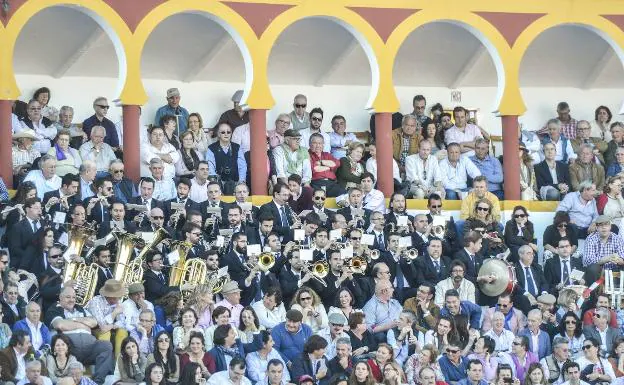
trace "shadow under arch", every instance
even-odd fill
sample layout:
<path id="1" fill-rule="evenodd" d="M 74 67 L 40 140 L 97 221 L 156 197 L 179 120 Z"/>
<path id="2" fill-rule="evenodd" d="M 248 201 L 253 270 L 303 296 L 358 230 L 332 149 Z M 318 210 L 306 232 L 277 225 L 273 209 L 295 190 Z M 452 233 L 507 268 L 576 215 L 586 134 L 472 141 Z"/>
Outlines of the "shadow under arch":
<path id="1" fill-rule="evenodd" d="M 88 2 L 84 2 L 77 0 L 47 0 L 45 1 L 28 1 L 19 7 L 8 23 L 5 32 L 8 45 L 9 62 L 15 89 L 19 96 L 20 92 L 16 82 L 13 62 L 16 42 L 24 28 L 35 15 L 46 9 L 54 7 L 71 9 L 87 15 L 100 26 L 112 42 L 116 53 L 119 65 L 118 72 L 118 80 L 115 94 L 120 95 L 126 83 L 128 72 L 127 49 L 131 46 L 132 35 L 124 20 L 107 4 L 101 0 L 95 0 Z"/>
<path id="2" fill-rule="evenodd" d="M 295 7 L 285 12 L 273 20 L 261 37 L 262 46 L 266 48 L 267 70 L 271 53 L 278 39 L 291 26 L 302 20 L 318 18 L 335 23 L 343 28 L 353 36 L 365 53 L 370 67 L 371 77 L 371 87 L 368 100 L 364 109 L 371 110 L 374 102 L 380 91 L 380 62 L 378 58 L 382 56 L 384 51 L 383 43 L 375 30 L 363 18 L 353 11 L 332 4 L 320 3 L 319 7 L 309 8 Z"/>
<path id="3" fill-rule="evenodd" d="M 144 48 L 151 34 L 163 21 L 172 16 L 182 14 L 194 14 L 202 16 L 221 26 L 235 42 L 243 58 L 245 70 L 244 92 L 241 104 L 245 103 L 250 91 L 254 80 L 253 55 L 252 50 L 257 43 L 255 35 L 248 23 L 238 14 L 228 7 L 218 2 L 212 2 L 203 4 L 188 0 L 186 1 L 170 1 L 162 4 L 151 11 L 144 17 L 137 27 L 135 33 L 136 55 L 139 63 L 140 63 Z"/>

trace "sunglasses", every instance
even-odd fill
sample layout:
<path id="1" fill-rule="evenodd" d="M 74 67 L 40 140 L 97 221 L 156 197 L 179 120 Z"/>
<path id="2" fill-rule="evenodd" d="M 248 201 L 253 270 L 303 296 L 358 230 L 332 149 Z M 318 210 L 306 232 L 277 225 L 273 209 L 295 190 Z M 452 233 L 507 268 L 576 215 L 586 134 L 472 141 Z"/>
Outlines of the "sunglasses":
<path id="1" fill-rule="evenodd" d="M 461 350 L 457 349 L 447 349 L 447 351 L 446 349 L 447 353 L 455 354 L 459 352 Z"/>
<path id="2" fill-rule="evenodd" d="M 48 257 L 51 259 L 56 259 L 62 256 L 59 254 L 56 255 L 49 255 Z"/>
<path id="3" fill-rule="evenodd" d="M 479 211 L 483 211 L 488 212 L 490 211 L 490 208 L 482 207 L 477 207 L 478 212 Z"/>
<path id="4" fill-rule="evenodd" d="M 528 216 L 525 214 L 517 214 L 513 216 L 516 218 L 524 218 Z"/>
<path id="5" fill-rule="evenodd" d="M 98 107 L 104 109 L 108 109 L 111 107 L 107 105 L 95 105 Z"/>
<path id="6" fill-rule="evenodd" d="M 434 209 L 442 208 L 442 205 L 432 205 L 431 208 Z"/>
<path id="7" fill-rule="evenodd" d="M 557 225 L 557 228 L 563 228 L 567 226 L 567 223 L 561 223 Z"/>
<path id="8" fill-rule="evenodd" d="M 307 106 L 307 104 L 295 104 L 295 107 L 298 108 L 306 108 Z"/>
<path id="9" fill-rule="evenodd" d="M 311 120 L 314 121 L 322 121 L 322 118 L 316 117 L 312 117 Z"/>
<path id="10" fill-rule="evenodd" d="M 124 173 L 124 170 L 114 170 L 111 172 L 116 174 L 119 173 Z"/>
<path id="11" fill-rule="evenodd" d="M 169 340 L 168 338 L 164 339 L 158 339 L 159 344 L 160 343 L 163 342 L 167 342 L 168 344 Z"/>
<path id="12" fill-rule="evenodd" d="M 499 302 L 498 306 L 502 308 L 506 308 L 510 305 L 508 304 L 500 304 Z"/>
<path id="13" fill-rule="evenodd" d="M 601 318 L 600 314 L 595 313 L 594 312 L 593 317 L 600 319 Z"/>
<path id="14" fill-rule="evenodd" d="M 593 347 L 593 345 L 584 345 L 582 348 L 582 350 L 587 350 Z"/>
<path id="15" fill-rule="evenodd" d="M 569 320 L 564 322 L 566 323 L 564 324 L 574 324 L 578 323 L 574 320 Z"/>
<path id="16" fill-rule="evenodd" d="M 519 346 L 522 344 L 519 342 L 515 342 L 514 340 L 513 345 L 515 346 Z"/>
<path id="17" fill-rule="evenodd" d="M 318 196 L 314 197 L 314 200 L 319 201 L 321 201 L 322 199 L 322 201 L 326 200 L 326 197 Z"/>
<path id="18" fill-rule="evenodd" d="M 231 131 L 221 131 L 223 132 L 220 132 L 218 133 L 224 135 L 231 134 Z"/>
<path id="19" fill-rule="evenodd" d="M 357 241 L 361 240 L 361 237 L 350 237 L 351 240 L 359 240 Z"/>
<path id="20" fill-rule="evenodd" d="M 312 300 L 312 297 L 300 297 L 300 300 L 303 301 Z"/>

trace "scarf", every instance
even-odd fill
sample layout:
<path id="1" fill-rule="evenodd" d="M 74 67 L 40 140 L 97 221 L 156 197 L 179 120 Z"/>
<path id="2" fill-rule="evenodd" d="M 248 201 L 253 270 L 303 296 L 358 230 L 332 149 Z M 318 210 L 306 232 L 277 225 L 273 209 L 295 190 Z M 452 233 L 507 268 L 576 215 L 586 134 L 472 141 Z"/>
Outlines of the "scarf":
<path id="1" fill-rule="evenodd" d="M 513 306 L 505 317 L 505 322 L 504 326 L 506 330 L 512 331 L 511 327 L 510 322 L 513 317 L 514 313 L 514 311 Z M 500 312 L 500 310 L 497 304 L 497 308 Z"/>
<path id="2" fill-rule="evenodd" d="M 290 155 L 293 153 L 287 144 L 281 144 L 282 149 L 284 153 L 284 158 L 286 162 L 286 171 L 288 175 L 293 174 L 299 174 L 302 172 L 304 160 L 309 159 L 309 154 L 307 150 L 300 147 L 296 150 L 296 159 L 293 161 Z"/>
<path id="3" fill-rule="evenodd" d="M 191 149 L 191 153 L 189 156 L 185 150 L 181 150 L 182 159 L 186 168 L 190 171 L 195 171 L 198 165 L 199 161 L 199 159 L 197 153 L 195 149 Z"/>
<path id="4" fill-rule="evenodd" d="M 64 153 L 62 149 L 60 148 L 58 144 L 55 144 L 56 154 L 57 160 L 59 161 L 66 160 L 67 158 Z"/>
<path id="5" fill-rule="evenodd" d="M 218 345 L 216 346 L 219 351 L 225 355 L 228 355 L 233 358 L 240 356 L 238 349 L 234 348 L 227 348 L 221 345 Z"/>
<path id="6" fill-rule="evenodd" d="M 349 158 L 350 166 L 350 170 L 352 174 L 356 176 L 360 176 L 361 175 L 363 171 L 363 167 L 361 163 L 353 161 L 350 156 L 347 156 L 348 160 Z"/>

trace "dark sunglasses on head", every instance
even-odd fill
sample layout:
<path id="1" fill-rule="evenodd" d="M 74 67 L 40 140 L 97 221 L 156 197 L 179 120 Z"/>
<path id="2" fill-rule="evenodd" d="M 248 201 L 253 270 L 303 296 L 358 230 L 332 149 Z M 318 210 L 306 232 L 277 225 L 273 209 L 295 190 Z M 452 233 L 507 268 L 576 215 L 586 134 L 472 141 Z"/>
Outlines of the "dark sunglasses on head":
<path id="1" fill-rule="evenodd" d="M 295 104 L 295 107 L 298 108 L 306 108 L 307 106 L 307 104 Z"/>
<path id="2" fill-rule="evenodd" d="M 524 218 L 528 216 L 525 214 L 517 214 L 513 216 L 516 218 Z"/>

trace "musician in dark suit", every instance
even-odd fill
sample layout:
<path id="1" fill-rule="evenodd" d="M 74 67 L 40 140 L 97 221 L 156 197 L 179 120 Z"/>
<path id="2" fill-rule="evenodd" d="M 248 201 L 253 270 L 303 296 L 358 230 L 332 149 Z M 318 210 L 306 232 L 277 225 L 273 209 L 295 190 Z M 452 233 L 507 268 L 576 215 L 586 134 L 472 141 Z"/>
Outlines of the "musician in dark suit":
<path id="1" fill-rule="evenodd" d="M 115 228 L 126 231 L 132 234 L 136 233 L 137 227 L 135 223 L 130 221 L 125 220 L 125 216 L 126 212 L 124 204 L 120 201 L 112 199 L 112 202 L 110 206 L 110 216 L 109 220 L 104 222 L 100 222 L 97 238 L 103 238 L 111 232 Z"/>
<path id="2" fill-rule="evenodd" d="M 313 188 L 306 186 L 302 186 L 302 177 L 297 174 L 291 174 L 288 178 L 288 185 L 291 192 L 291 196 L 288 201 L 289 205 L 295 213 L 299 214 L 305 210 L 312 210 L 312 206 Z"/>
<path id="3" fill-rule="evenodd" d="M 337 210 L 337 214 L 342 214 L 345 218 L 347 222 L 352 224 L 352 227 L 368 228 L 370 224 L 370 216 L 372 211 L 363 207 L 363 191 L 358 187 L 354 187 L 349 190 L 348 194 L 349 206 Z"/>
<path id="4" fill-rule="evenodd" d="M 163 272 L 163 255 L 155 251 L 151 251 L 146 254 L 145 259 L 148 269 L 145 270 L 143 277 L 145 292 L 145 297 L 148 301 L 153 302 L 170 292 L 174 291 L 185 290 L 185 287 L 169 286 L 168 277 Z"/>
<path id="5" fill-rule="evenodd" d="M 545 160 L 534 166 L 536 181 L 539 194 L 542 200 L 549 200 L 553 201 L 560 200 L 564 194 L 570 191 L 571 186 L 571 182 L 569 170 L 569 166 L 563 162 L 555 160 L 556 152 L 555 146 L 551 142 L 543 145 Z M 550 169 L 554 169 L 557 177 L 557 184 L 554 183 Z"/>
<path id="6" fill-rule="evenodd" d="M 42 211 L 41 201 L 37 198 L 29 198 L 24 201 L 23 207 L 26 217 L 12 227 L 8 237 L 8 247 L 10 255 L 10 267 L 28 270 L 27 262 L 30 261 L 28 257 L 36 252 L 35 242 L 36 234 L 42 227 L 40 220 Z"/>
<path id="7" fill-rule="evenodd" d="M 103 223 L 111 220 L 110 207 L 111 200 L 114 199 L 112 183 L 109 176 L 95 180 L 96 192 L 96 196 L 88 198 L 83 201 L 83 205 L 86 207 L 87 219 L 90 222 Z"/>
<path id="8" fill-rule="evenodd" d="M 414 230 L 411 235 L 412 248 L 418 250 L 419 255 L 425 254 L 429 241 L 433 236 L 431 233 L 431 227 L 425 214 L 419 214 L 414 217 L 413 222 L 413 226 Z"/>
<path id="9" fill-rule="evenodd" d="M 62 177 L 61 189 L 50 191 L 45 193 L 43 199 L 43 203 L 46 212 L 54 218 L 55 213 L 59 211 L 68 214 L 72 206 L 79 202 L 77 198 L 77 191 L 79 187 L 79 177 L 75 174 L 68 173 Z"/>
<path id="10" fill-rule="evenodd" d="M 442 255 L 442 241 L 436 238 L 430 240 L 427 250 L 427 253 L 420 256 L 416 259 L 415 266 L 416 264 L 417 277 L 416 281 L 419 283 L 424 282 L 429 282 L 435 285 L 442 280 L 450 276 L 450 259 L 447 257 Z"/>
<path id="11" fill-rule="evenodd" d="M 54 246 L 49 250 L 48 257 L 48 266 L 46 271 L 41 275 L 39 283 L 40 290 L 40 294 L 42 298 L 42 307 L 44 312 L 58 301 L 61 288 L 63 281 L 62 270 L 65 263 L 64 259 L 62 257 L 62 251 L 58 246 Z"/>
<path id="12" fill-rule="evenodd" d="M 239 182 L 234 189 L 235 202 L 231 203 L 240 206 L 243 210 L 243 222 L 248 226 L 257 226 L 259 207 L 251 204 L 251 202 L 248 202 L 249 194 L 249 189 L 246 183 Z M 250 209 L 245 209 L 250 205 Z"/>
<path id="13" fill-rule="evenodd" d="M 203 217 L 204 221 L 211 215 L 208 211 L 208 208 L 213 208 L 211 209 L 220 208 L 221 210 L 221 218 L 218 220 L 222 221 L 226 220 L 227 216 L 227 209 L 231 204 L 222 201 L 222 192 L 221 187 L 219 183 L 215 181 L 210 181 L 207 186 L 207 193 L 208 199 L 200 204 L 200 211 Z"/>
<path id="14" fill-rule="evenodd" d="M 201 228 L 197 224 L 190 222 L 186 222 L 182 229 L 182 233 L 184 237 L 184 241 L 190 243 L 191 247 L 187 253 L 187 259 L 198 258 L 202 258 L 206 250 L 203 245 L 200 241 L 202 234 Z"/>
<path id="15" fill-rule="evenodd" d="M 519 309 L 526 314 L 530 309 L 533 303 L 536 303 L 537 296 L 548 292 L 549 287 L 545 279 L 541 266 L 537 264 L 533 264 L 534 252 L 530 246 L 526 245 L 520 247 L 518 252 L 520 261 L 515 268 L 517 284 L 513 301 Z"/>
<path id="16" fill-rule="evenodd" d="M 584 285 L 586 281 L 578 282 L 572 279 L 570 275 L 574 269 L 581 271 L 584 271 L 584 267 L 580 258 L 571 258 L 572 248 L 570 241 L 567 237 L 562 237 L 558 243 L 558 254 L 545 261 L 544 268 L 544 276 L 550 293 L 557 296 L 559 291 L 564 287 L 570 285 L 579 284 Z"/>
<path id="17" fill-rule="evenodd" d="M 11 329 L 16 322 L 25 317 L 26 313 L 25 314 L 26 301 L 19 296 L 17 284 L 9 281 L 5 286 L 3 295 L 0 299 L 0 303 L 3 315 L 2 322 L 6 323 Z"/>
<path id="18" fill-rule="evenodd" d="M 388 238 L 385 225 L 385 218 L 383 214 L 379 212 L 373 212 L 370 217 L 372 228 L 365 234 L 370 234 L 374 236 L 374 242 L 371 249 L 375 249 L 381 251 L 386 251 L 388 244 Z"/>
<path id="19" fill-rule="evenodd" d="M 152 209 L 156 207 L 160 207 L 162 209 L 164 205 L 162 202 L 152 197 L 155 183 L 153 178 L 149 177 L 142 177 L 139 183 L 139 193 L 140 195 L 129 200 L 129 203 L 137 205 L 142 205 L 147 207 L 146 214 Z M 134 210 L 129 210 L 128 217 L 130 220 L 134 220 L 136 216 L 140 213 L 140 211 Z M 139 227 L 147 224 L 148 220 L 147 215 L 145 215 L 138 224 Z"/>
<path id="20" fill-rule="evenodd" d="M 323 227 L 327 228 L 331 228 L 331 223 L 335 214 L 335 212 L 324 207 L 326 200 L 326 194 L 325 190 L 321 189 L 315 189 L 313 192 L 312 203 L 313 201 L 312 211 L 318 215 L 323 223 Z"/>
<path id="21" fill-rule="evenodd" d="M 341 256 L 340 250 L 330 249 L 328 252 L 329 256 L 328 260 L 330 269 L 327 275 L 324 279 L 327 285 L 326 287 L 315 282 L 311 282 L 314 290 L 318 293 L 321 298 L 322 302 L 328 306 L 335 303 L 339 296 L 340 291 L 345 288 L 351 291 L 354 300 L 356 291 L 361 297 L 361 290 L 353 272 L 344 264 L 344 260 Z M 358 232 L 359 236 L 361 236 L 361 232 Z M 352 231 L 355 233 L 355 229 Z"/>
<path id="22" fill-rule="evenodd" d="M 186 210 L 195 210 L 200 211 L 201 205 L 188 197 L 192 183 L 188 178 L 179 178 L 176 188 L 177 193 L 176 197 L 164 202 L 165 212 L 165 221 L 168 222 L 171 216 L 176 210 L 172 209 L 172 203 L 184 204 L 184 210 L 181 211 L 181 216 L 177 223 L 181 227 L 184 222 L 184 219 Z"/>
<path id="23" fill-rule="evenodd" d="M 406 199 L 404 195 L 398 192 L 394 192 L 390 198 L 389 205 L 389 212 L 385 216 L 385 223 L 388 224 L 392 223 L 396 226 L 398 222 L 398 216 L 408 216 L 408 222 L 412 224 L 414 217 L 408 214 L 406 210 Z"/>
<path id="24" fill-rule="evenodd" d="M 115 267 L 111 265 L 111 250 L 105 245 L 96 246 L 93 256 L 94 263 L 98 266 L 98 274 L 96 287 L 95 292 L 99 293 L 100 288 L 103 287 L 104 283 L 108 280 L 114 278 L 113 273 L 113 267 Z"/>
<path id="25" fill-rule="evenodd" d="M 265 212 L 258 216 L 258 220 L 259 226 L 255 227 L 250 226 L 246 228 L 246 233 L 248 241 L 248 244 L 260 244 L 263 250 L 266 245 L 268 240 L 269 233 L 273 232 L 274 219 L 271 213 Z"/>
<path id="26" fill-rule="evenodd" d="M 419 281 L 418 278 L 417 265 L 406 256 L 402 255 L 399 249 L 399 235 L 395 233 L 390 233 L 389 238 L 388 250 L 382 253 L 378 261 L 383 262 L 387 265 L 390 271 L 390 280 L 395 288 L 395 296 L 401 303 L 404 299 L 415 296 Z"/>
<path id="27" fill-rule="evenodd" d="M 287 204 L 288 200 L 291 195 L 290 191 L 287 185 L 281 182 L 275 184 L 273 192 L 273 199 L 272 201 L 261 206 L 259 214 L 261 216 L 265 214 L 272 216 L 274 219 L 273 230 L 277 232 L 280 236 L 288 238 L 290 234 L 291 227 L 293 224 L 293 219 L 295 214 Z"/>
<path id="28" fill-rule="evenodd" d="M 457 228 L 453 216 L 449 216 L 446 224 L 446 228 L 442 238 L 443 244 L 443 255 L 450 257 L 452 257 L 456 251 L 460 249 L 462 245 L 462 240 L 457 233 Z M 438 194 L 434 193 L 429 196 L 427 205 L 429 212 L 427 215 L 428 223 L 432 225 L 434 217 L 442 215 L 442 207 L 443 203 L 441 198 Z"/>
<path id="29" fill-rule="evenodd" d="M 243 233 L 235 233 L 232 237 L 232 250 L 223 256 L 220 262 L 220 267 L 228 266 L 228 270 L 231 280 L 236 281 L 242 290 L 240 302 L 244 306 L 250 305 L 255 300 L 261 298 L 260 293 L 260 279 L 259 275 L 260 271 L 256 258 L 248 262 L 255 266 L 251 269 L 246 266 L 248 260 L 247 255 L 247 236 Z"/>
<path id="30" fill-rule="evenodd" d="M 455 253 L 454 259 L 462 262 L 466 266 L 464 278 L 476 284 L 479 271 L 484 262 L 483 257 L 480 253 L 482 245 L 482 238 L 480 233 L 475 231 L 470 231 L 464 236 L 463 243 L 463 248 Z"/>

